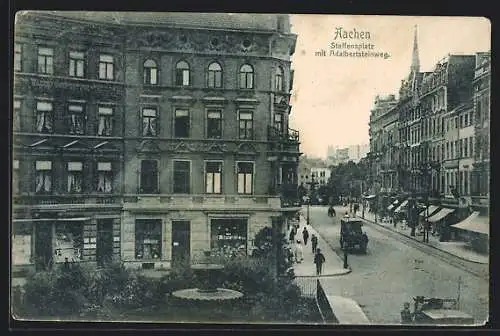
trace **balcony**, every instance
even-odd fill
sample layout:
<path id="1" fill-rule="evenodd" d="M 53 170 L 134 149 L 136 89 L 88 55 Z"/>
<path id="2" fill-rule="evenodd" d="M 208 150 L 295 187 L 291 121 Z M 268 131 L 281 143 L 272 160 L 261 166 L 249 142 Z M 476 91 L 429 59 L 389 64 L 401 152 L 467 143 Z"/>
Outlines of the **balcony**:
<path id="1" fill-rule="evenodd" d="M 134 212 L 154 212 L 177 211 L 189 210 L 200 211 L 232 212 L 263 211 L 279 211 L 281 206 L 279 197 L 270 195 L 246 195 L 202 194 L 157 194 L 153 195 L 127 194 L 123 198 L 123 210 Z"/>
<path id="2" fill-rule="evenodd" d="M 281 208 L 301 207 L 301 202 L 298 191 L 298 185 L 292 183 L 290 184 L 282 184 L 275 187 L 270 187 L 269 192 L 272 195 L 279 195 L 281 202 Z"/>
<path id="3" fill-rule="evenodd" d="M 75 195 L 71 194 L 63 195 L 48 195 L 26 194 L 13 197 L 13 207 L 21 208 L 46 209 L 97 208 L 121 207 L 122 199 L 121 195 L 105 194 L 81 194 Z"/>
<path id="4" fill-rule="evenodd" d="M 298 143 L 299 141 L 299 131 L 292 129 L 288 128 L 287 130 L 281 130 L 274 126 L 268 126 L 268 141 L 288 142 L 289 143 Z"/>

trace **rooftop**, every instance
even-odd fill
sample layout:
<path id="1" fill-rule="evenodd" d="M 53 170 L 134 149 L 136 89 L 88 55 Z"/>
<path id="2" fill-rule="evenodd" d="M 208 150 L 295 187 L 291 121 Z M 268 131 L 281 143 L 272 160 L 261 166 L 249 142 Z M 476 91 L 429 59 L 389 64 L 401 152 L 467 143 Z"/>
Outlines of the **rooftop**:
<path id="1" fill-rule="evenodd" d="M 26 13 L 51 16 L 56 16 L 78 20 L 92 21 L 110 24 L 139 25 L 157 25 L 173 27 L 226 29 L 245 30 L 268 31 L 277 31 L 280 21 L 283 26 L 282 32 L 286 33 L 290 33 L 289 16 L 276 14 L 220 13 L 203 13 L 181 12 L 107 12 L 101 11 L 97 12 L 87 11 L 29 11 Z"/>

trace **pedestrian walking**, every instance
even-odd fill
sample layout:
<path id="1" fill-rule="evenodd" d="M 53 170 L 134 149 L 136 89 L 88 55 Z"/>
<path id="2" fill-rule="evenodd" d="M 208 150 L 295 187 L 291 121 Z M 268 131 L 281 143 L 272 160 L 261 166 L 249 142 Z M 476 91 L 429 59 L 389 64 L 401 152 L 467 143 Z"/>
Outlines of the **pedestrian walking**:
<path id="1" fill-rule="evenodd" d="M 309 232 L 308 232 L 306 227 L 305 226 L 302 232 L 303 237 L 304 245 L 307 245 L 307 243 L 309 236 Z"/>
<path id="2" fill-rule="evenodd" d="M 354 212 L 354 216 L 356 216 L 356 214 L 359 209 L 359 204 L 357 203 L 355 203 L 353 207 Z"/>
<path id="3" fill-rule="evenodd" d="M 292 227 L 291 231 L 290 229 L 289 239 L 290 243 L 294 243 L 295 239 L 296 231 L 295 232 L 295 227 Z"/>
<path id="4" fill-rule="evenodd" d="M 315 254 L 317 249 L 318 241 L 318 239 L 316 235 L 314 234 L 313 233 L 311 239 L 312 249 L 312 253 Z"/>
<path id="5" fill-rule="evenodd" d="M 299 241 L 298 239 L 295 244 L 295 252 L 294 250 L 295 256 L 295 260 L 297 263 L 301 263 L 303 260 L 303 250 L 300 239 Z"/>
<path id="6" fill-rule="evenodd" d="M 314 262 L 316 265 L 316 271 L 317 275 L 321 275 L 324 262 L 326 261 L 324 256 L 319 248 L 317 248 L 314 258 Z"/>
<path id="7" fill-rule="evenodd" d="M 400 313 L 401 315 L 401 324 L 410 323 L 413 321 L 413 316 L 410 310 L 410 303 L 406 302 L 404 304 L 403 311 L 402 309 Z"/>

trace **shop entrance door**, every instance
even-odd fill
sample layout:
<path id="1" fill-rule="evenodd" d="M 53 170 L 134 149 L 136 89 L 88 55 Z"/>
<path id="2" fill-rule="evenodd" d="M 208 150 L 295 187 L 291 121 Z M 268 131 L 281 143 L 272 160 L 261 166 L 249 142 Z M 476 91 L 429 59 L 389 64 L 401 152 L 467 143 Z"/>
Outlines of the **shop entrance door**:
<path id="1" fill-rule="evenodd" d="M 53 261 L 52 259 L 53 255 L 52 246 L 52 222 L 39 222 L 35 224 L 35 266 L 37 270 L 45 270 L 50 268 Z"/>
<path id="2" fill-rule="evenodd" d="M 102 219 L 97 221 L 97 235 L 96 258 L 97 263 L 99 266 L 103 266 L 107 263 L 112 262 L 113 252 L 113 219 Z"/>
<path id="3" fill-rule="evenodd" d="M 190 263 L 190 221 L 173 221 L 172 224 L 172 261 L 171 259 L 172 268 L 176 267 L 185 263 Z"/>

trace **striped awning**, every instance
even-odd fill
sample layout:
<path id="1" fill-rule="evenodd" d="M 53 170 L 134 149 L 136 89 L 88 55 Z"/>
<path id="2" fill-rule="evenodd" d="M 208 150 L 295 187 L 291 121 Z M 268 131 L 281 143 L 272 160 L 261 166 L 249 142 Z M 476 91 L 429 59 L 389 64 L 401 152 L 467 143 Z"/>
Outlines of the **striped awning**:
<path id="1" fill-rule="evenodd" d="M 484 216 L 479 216 L 479 212 L 475 211 L 468 217 L 464 220 L 456 224 L 452 225 L 455 228 L 478 233 L 489 235 L 489 229 L 490 223 L 488 218 Z"/>
<path id="2" fill-rule="evenodd" d="M 419 215 L 423 217 L 427 216 L 427 214 L 429 214 L 429 218 L 439 207 L 435 205 L 430 205 L 427 213 L 427 209 L 422 210 L 419 214 Z"/>
<path id="3" fill-rule="evenodd" d="M 392 204 L 388 206 L 387 210 L 389 210 L 389 211 L 393 209 L 394 207 L 394 205 Z"/>
<path id="4" fill-rule="evenodd" d="M 395 211 L 396 212 L 402 212 L 406 211 L 404 209 L 407 205 L 408 204 L 408 200 L 406 200 L 402 203 L 401 203 Z"/>
<path id="5" fill-rule="evenodd" d="M 442 208 L 440 211 L 433 215 L 428 218 L 428 221 L 434 223 L 444 218 L 455 211 L 455 209 L 446 208 Z"/>

